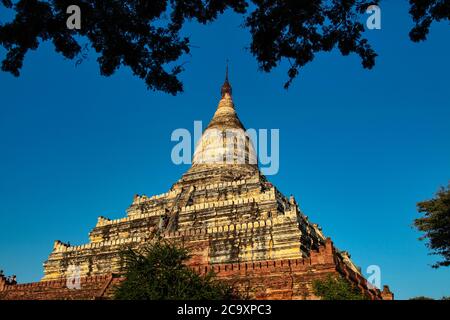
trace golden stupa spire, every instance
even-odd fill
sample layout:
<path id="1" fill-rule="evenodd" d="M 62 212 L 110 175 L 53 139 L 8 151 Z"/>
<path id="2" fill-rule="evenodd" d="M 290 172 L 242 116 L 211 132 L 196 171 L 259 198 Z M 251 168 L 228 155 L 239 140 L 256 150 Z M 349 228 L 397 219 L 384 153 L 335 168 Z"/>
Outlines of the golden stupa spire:
<path id="1" fill-rule="evenodd" d="M 217 109 L 211 121 L 208 126 L 208 128 L 227 129 L 244 129 L 244 128 L 237 115 L 232 97 L 232 89 L 231 85 L 229 81 L 228 64 L 228 60 L 227 60 L 225 80 L 221 88 L 221 99 L 218 104 Z"/>
<path id="2" fill-rule="evenodd" d="M 231 97 L 232 93 L 232 88 L 229 82 L 228 75 L 228 60 L 227 58 L 226 68 L 226 72 L 224 84 L 222 86 L 221 91 L 221 95 L 223 99 L 225 95 L 225 94 L 229 94 Z"/>

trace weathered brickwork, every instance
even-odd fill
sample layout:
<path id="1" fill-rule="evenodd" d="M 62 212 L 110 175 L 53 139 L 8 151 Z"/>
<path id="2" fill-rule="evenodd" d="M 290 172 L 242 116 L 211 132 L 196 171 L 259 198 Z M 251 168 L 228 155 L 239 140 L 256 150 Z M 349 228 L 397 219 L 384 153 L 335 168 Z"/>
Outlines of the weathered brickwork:
<path id="1" fill-rule="evenodd" d="M 351 260 L 349 255 L 334 248 L 331 240 L 325 238 L 319 226 L 309 221 L 308 217 L 301 212 L 294 197 L 287 198 L 261 174 L 256 163 L 251 162 L 255 159 L 253 147 L 247 143 L 241 151 L 246 163 L 236 163 L 235 159 L 229 163 L 206 163 L 205 156 L 223 157 L 230 154 L 237 157 L 236 143 L 226 144 L 222 141 L 217 141 L 211 130 L 244 132 L 244 128 L 237 115 L 231 95 L 231 87 L 227 80 L 222 89 L 222 96 L 215 114 L 195 151 L 193 165 L 167 193 L 150 197 L 136 195 L 124 218 L 113 220 L 99 216 L 96 226 L 89 234 L 89 243 L 77 246 L 71 246 L 60 241 L 55 241 L 53 250 L 44 264 L 44 276 L 41 282 L 21 285 L 8 285 L 0 281 L 0 299 L 94 299 L 111 297 L 113 285 L 121 281 L 122 267 L 119 254 L 126 247 L 137 249 L 149 243 L 156 234 L 186 245 L 193 255 L 189 265 L 200 273 L 213 269 L 220 278 L 237 286 L 241 292 L 254 299 L 315 299 L 311 287 L 313 280 L 330 274 L 341 274 L 357 285 L 373 299 L 389 299 L 393 297 L 387 288 L 382 292 L 368 287 L 367 283 Z M 66 278 L 70 277 L 74 266 L 78 267 L 82 278 L 82 290 L 69 290 L 65 284 Z"/>
<path id="2" fill-rule="evenodd" d="M 372 299 L 380 299 L 393 300 L 393 295 L 386 285 L 382 291 L 370 287 L 367 282 L 359 273 L 355 272 L 342 262 L 331 241 L 327 239 L 324 245 L 312 251 L 309 257 L 296 259 L 264 260 L 255 262 L 216 264 L 200 264 L 195 256 L 190 262 L 190 266 L 201 275 L 213 270 L 219 279 L 227 282 L 237 288 L 244 297 L 252 299 L 318 299 L 312 292 L 312 284 L 314 280 L 324 278 L 330 274 L 342 275 L 354 283 Z M 100 276 L 90 276 L 81 278 L 79 289 L 68 289 L 66 279 L 52 280 L 26 284 L 2 286 L 4 278 L 0 280 L 0 299 L 37 299 L 41 300 L 54 299 L 70 300 L 75 299 L 108 299 L 112 298 L 115 286 L 125 279 L 119 274 L 108 274 Z"/>

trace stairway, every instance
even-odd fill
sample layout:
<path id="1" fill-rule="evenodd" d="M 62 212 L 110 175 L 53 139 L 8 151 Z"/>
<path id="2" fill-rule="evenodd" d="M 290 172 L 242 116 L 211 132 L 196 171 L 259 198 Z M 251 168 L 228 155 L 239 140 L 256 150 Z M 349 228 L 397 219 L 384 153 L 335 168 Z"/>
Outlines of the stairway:
<path id="1" fill-rule="evenodd" d="M 165 228 L 165 230 L 170 231 L 174 231 L 178 228 L 177 227 L 179 212 L 180 211 L 182 207 L 186 207 L 188 204 L 191 197 L 192 192 L 196 189 L 192 186 L 188 188 L 187 187 L 183 187 L 181 192 L 179 194 L 174 201 L 171 211 L 169 215 L 169 220 Z"/>

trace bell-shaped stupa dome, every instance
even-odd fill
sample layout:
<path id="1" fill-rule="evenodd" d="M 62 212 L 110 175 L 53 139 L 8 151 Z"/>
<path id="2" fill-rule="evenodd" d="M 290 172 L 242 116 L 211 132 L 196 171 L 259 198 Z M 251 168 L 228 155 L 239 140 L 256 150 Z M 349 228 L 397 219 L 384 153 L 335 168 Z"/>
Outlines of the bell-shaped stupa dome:
<path id="1" fill-rule="evenodd" d="M 262 177 L 258 169 L 257 156 L 251 138 L 247 133 L 236 112 L 234 103 L 232 97 L 232 88 L 228 79 L 228 65 L 227 67 L 225 81 L 221 89 L 221 99 L 218 104 L 215 114 L 196 145 L 191 168 L 185 173 L 177 185 L 181 184 L 182 186 L 195 185 L 205 183 L 209 184 L 218 182 L 233 181 L 255 177 Z"/>

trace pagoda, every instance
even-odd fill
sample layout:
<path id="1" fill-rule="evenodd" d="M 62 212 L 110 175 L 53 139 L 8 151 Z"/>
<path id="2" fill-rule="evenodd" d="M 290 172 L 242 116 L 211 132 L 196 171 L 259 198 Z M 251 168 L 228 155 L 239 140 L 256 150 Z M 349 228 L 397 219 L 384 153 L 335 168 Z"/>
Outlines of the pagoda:
<path id="1" fill-rule="evenodd" d="M 74 246 L 56 240 L 53 249 L 44 265 L 44 276 L 40 282 L 28 284 L 9 284 L 0 278 L 0 299 L 94 299 L 111 297 L 115 285 L 123 280 L 120 253 L 125 248 L 138 249 L 152 241 L 156 234 L 188 247 L 192 256 L 189 262 L 190 267 L 202 274 L 213 270 L 219 278 L 232 284 L 250 299 L 317 299 L 312 290 L 313 280 L 323 278 L 330 274 L 341 275 L 353 283 L 371 299 L 392 299 L 393 295 L 386 286 L 382 291 L 369 284 L 351 260 L 349 254 L 335 248 L 331 240 L 325 237 L 317 224 L 310 222 L 307 216 L 301 212 L 294 197 L 286 197 L 260 172 L 252 143 L 245 133 L 245 129 L 236 112 L 227 68 L 226 78 L 221 90 L 221 97 L 215 113 L 195 149 L 192 166 L 166 193 L 152 196 L 136 195 L 123 218 L 113 220 L 101 216 L 90 234 L 88 243 Z M 67 286 L 68 281 L 73 275 L 74 265 L 80 277 L 80 286 L 77 290 Z M 242 143 L 236 141 L 244 136 Z"/>

